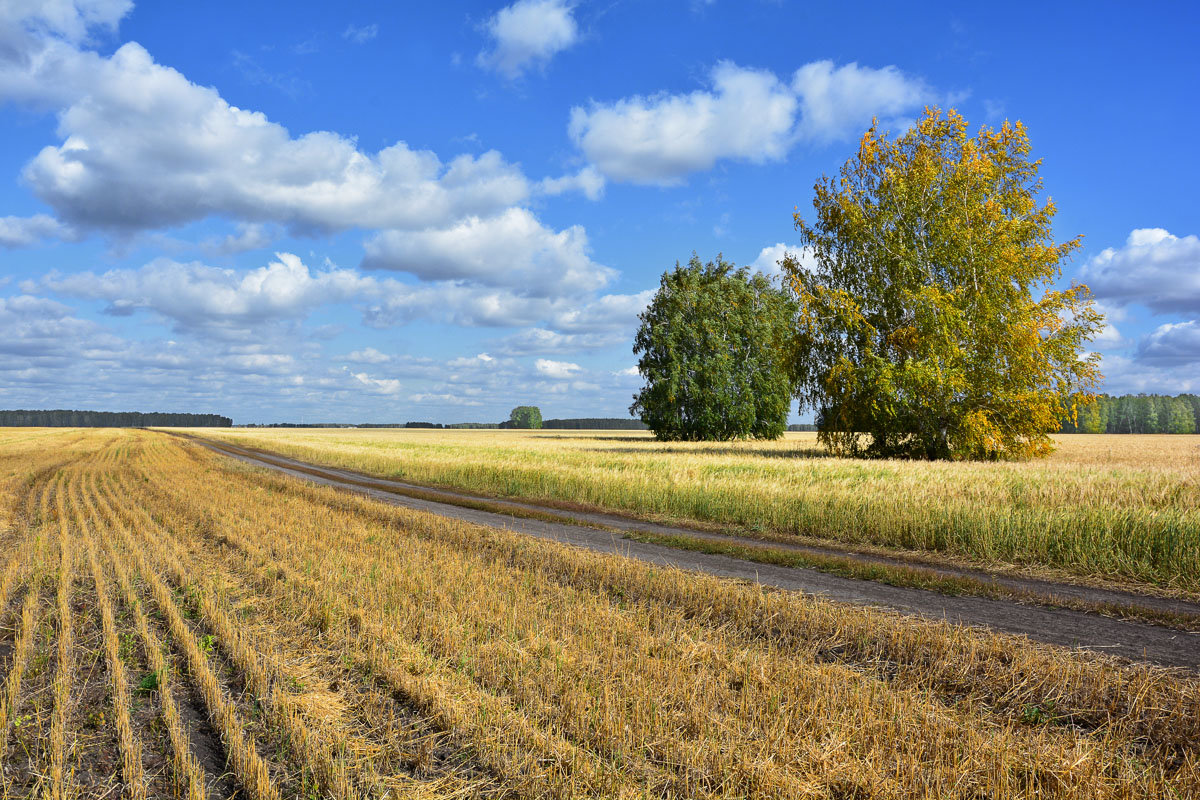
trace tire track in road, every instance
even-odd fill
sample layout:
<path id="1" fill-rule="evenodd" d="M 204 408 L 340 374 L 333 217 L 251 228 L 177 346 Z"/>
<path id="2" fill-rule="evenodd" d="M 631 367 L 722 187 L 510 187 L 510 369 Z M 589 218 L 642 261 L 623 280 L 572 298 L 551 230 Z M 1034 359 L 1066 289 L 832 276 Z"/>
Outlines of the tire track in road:
<path id="1" fill-rule="evenodd" d="M 417 489 L 432 495 L 432 490 L 303 462 L 281 456 L 261 454 L 230 445 L 189 437 L 192 441 L 226 457 L 317 484 L 355 492 L 383 502 L 480 525 L 509 530 L 599 552 L 612 553 L 656 564 L 821 596 L 829 600 L 886 609 L 912 615 L 986 628 L 1068 648 L 1078 648 L 1160 665 L 1200 671 L 1200 635 L 1136 621 L 1116 619 L 1097 614 L 982 597 L 945 595 L 922 589 L 891 586 L 877 582 L 845 578 L 810 569 L 772 565 L 630 540 L 608 530 L 586 526 L 587 519 L 555 509 L 539 509 L 575 519 L 575 524 L 520 517 L 402 494 L 394 490 Z M 441 492 L 451 498 L 485 500 L 457 493 Z M 648 523 L 637 523 L 639 530 L 651 527 Z M 585 515 L 599 519 L 610 515 Z"/>

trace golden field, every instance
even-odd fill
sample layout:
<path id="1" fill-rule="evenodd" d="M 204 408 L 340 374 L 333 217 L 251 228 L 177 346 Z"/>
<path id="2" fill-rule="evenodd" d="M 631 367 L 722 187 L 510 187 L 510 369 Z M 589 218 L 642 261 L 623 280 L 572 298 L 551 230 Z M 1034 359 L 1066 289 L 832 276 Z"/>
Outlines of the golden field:
<path id="1" fill-rule="evenodd" d="M 395 507 L 246 467 L 164 434 L 141 431 L 8 430 L 0 435 L 0 753 L 5 797 L 368 798 L 430 797 L 1123 798 L 1193 797 L 1200 791 L 1200 683 L 1194 678 L 936 622 L 924 622 L 587 552 Z M 518 455 L 531 446 L 513 436 Z"/>
<path id="2" fill-rule="evenodd" d="M 1200 435 L 1063 435 L 1053 456 L 1033 462 L 939 463 L 835 459 L 818 447 L 815 434 L 790 433 L 777 442 L 705 443 L 660 443 L 647 434 L 630 432 L 362 429 L 203 429 L 196 433 L 315 462 L 378 475 L 502 497 L 519 497 L 619 511 L 658 521 L 680 521 L 729 527 L 767 538 L 805 537 L 857 546 L 867 545 L 944 555 L 989 567 L 1019 566 L 1200 596 Z"/>

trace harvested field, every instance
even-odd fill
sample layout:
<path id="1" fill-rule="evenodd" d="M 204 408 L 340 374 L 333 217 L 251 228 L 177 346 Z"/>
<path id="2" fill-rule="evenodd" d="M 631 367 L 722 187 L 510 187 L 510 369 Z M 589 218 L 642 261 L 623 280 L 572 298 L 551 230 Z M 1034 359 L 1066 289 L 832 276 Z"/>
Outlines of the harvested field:
<path id="1" fill-rule="evenodd" d="M 816 446 L 815 434 L 789 434 L 779 442 L 711 443 L 659 443 L 647 434 L 619 432 L 293 429 L 287 430 L 204 430 L 199 434 L 306 460 L 381 476 L 493 495 L 629 513 L 648 520 L 716 526 L 767 539 L 824 541 L 852 547 L 880 547 L 936 555 L 991 569 L 1017 568 L 1029 573 L 1170 592 L 1200 600 L 1200 436 L 1057 436 L 1058 452 L 1044 461 L 1021 463 L 941 463 L 834 459 Z"/>
<path id="2" fill-rule="evenodd" d="M 238 464 L 180 439 L 145 431 L 13 431 L 0 434 L 0 752 L 5 797 L 551 797 L 1074 798 L 1191 797 L 1200 793 L 1200 681 L 1182 673 L 1077 653 L 950 624 L 920 621 L 602 555 L 395 507 Z"/>

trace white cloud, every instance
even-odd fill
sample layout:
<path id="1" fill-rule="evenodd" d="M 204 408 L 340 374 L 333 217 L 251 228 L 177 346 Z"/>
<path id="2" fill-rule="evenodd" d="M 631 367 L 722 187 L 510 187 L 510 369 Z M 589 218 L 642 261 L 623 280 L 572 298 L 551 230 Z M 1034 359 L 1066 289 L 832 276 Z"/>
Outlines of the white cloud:
<path id="1" fill-rule="evenodd" d="M 802 139 L 825 143 L 851 138 L 862 133 L 874 117 L 879 117 L 884 127 L 907 127 L 899 115 L 919 108 L 934 98 L 934 94 L 921 80 L 905 76 L 895 65 L 876 69 L 852 63 L 836 68 L 831 60 L 807 63 L 793 75 L 792 86 L 801 103 L 801 116 L 797 132 Z"/>
<path id="2" fill-rule="evenodd" d="M 388 395 L 394 395 L 399 393 L 402 389 L 402 385 L 400 381 L 395 379 L 377 379 L 364 372 L 350 372 L 349 374 L 359 386 L 375 394 Z"/>
<path id="3" fill-rule="evenodd" d="M 539 358 L 535 363 L 535 367 L 538 373 L 554 379 L 565 379 L 570 378 L 573 374 L 581 369 L 580 365 L 569 362 L 565 362 Z"/>
<path id="4" fill-rule="evenodd" d="M 633 327 L 637 322 L 638 315 L 648 306 L 654 294 L 654 290 L 646 290 L 636 294 L 613 294 L 601 296 L 594 301 L 584 305 L 572 304 L 560 307 L 549 317 L 554 327 L 559 330 L 569 332 L 594 332 Z"/>
<path id="5" fill-rule="evenodd" d="M 510 355 L 519 355 L 563 353 L 614 346 L 628 340 L 627 332 L 621 331 L 614 331 L 598 333 L 574 334 L 563 333 L 538 327 L 523 330 L 496 343 L 497 351 Z"/>
<path id="6" fill-rule="evenodd" d="M 377 37 L 379 30 L 378 24 L 373 23 L 360 26 L 350 24 L 342 34 L 342 38 L 357 44 L 362 44 Z"/>
<path id="7" fill-rule="evenodd" d="M 404 271 L 426 280 L 469 280 L 483 285 L 519 288 L 531 295 L 578 295 L 601 288 L 615 277 L 615 271 L 591 261 L 586 232 L 579 225 L 557 232 L 545 227 L 527 209 L 511 208 L 499 215 L 487 218 L 470 217 L 449 228 L 417 231 L 385 231 L 367 240 L 363 268 Z"/>
<path id="8" fill-rule="evenodd" d="M 0 298 L 0 355 L 6 356 L 71 358 L 78 356 L 79 343 L 90 342 L 94 346 L 102 344 L 105 338 L 100 327 L 94 323 L 74 317 L 69 307 L 49 299 L 27 295 Z"/>
<path id="9" fill-rule="evenodd" d="M 614 372 L 613 375 L 620 377 L 640 377 L 640 370 L 636 365 Z"/>
<path id="10" fill-rule="evenodd" d="M 30 33 L 60 37 L 72 43 L 79 43 L 88 39 L 93 28 L 114 29 L 117 24 L 133 7 L 132 0 L 5 0 L 0 6 L 0 43 L 11 46 L 15 43 L 25 43 Z"/>
<path id="11" fill-rule="evenodd" d="M 769 71 L 745 68 L 724 60 L 712 68 L 711 88 L 686 94 L 639 96 L 572 109 L 568 131 L 575 143 L 603 174 L 615 180 L 667 185 L 681 182 L 688 173 L 711 168 L 721 158 L 759 163 L 782 160 L 797 140 L 821 144 L 855 135 L 876 115 L 886 119 L 918 108 L 933 96 L 922 80 L 907 77 L 895 67 L 875 69 L 851 63 L 836 69 L 830 61 L 813 62 L 798 69 L 788 84 Z"/>
<path id="12" fill-rule="evenodd" d="M 48 215 L 38 214 L 28 217 L 20 217 L 12 216 L 0 217 L 0 246 L 9 247 L 26 247 L 48 238 L 76 239 L 74 231 Z"/>
<path id="13" fill-rule="evenodd" d="M 586 156 L 607 176 L 617 180 L 664 184 L 677 183 L 689 172 L 711 168 L 719 158 L 733 158 L 759 162 L 782 159 L 788 149 L 797 99 L 771 72 L 742 68 L 730 62 L 721 62 L 711 71 L 712 90 L 699 90 L 687 95 L 634 96 L 609 105 L 593 103 L 589 108 L 575 107 L 570 114 L 569 135 Z"/>
<path id="14" fill-rule="evenodd" d="M 532 66 L 545 64 L 556 54 L 574 44 L 578 37 L 577 25 L 573 17 L 573 4 L 562 0 L 518 0 L 495 14 L 487 23 L 487 30 L 493 41 L 492 48 L 479 54 L 477 62 L 480 66 L 494 69 L 509 79 L 516 79 Z"/>
<path id="15" fill-rule="evenodd" d="M 1100 332 L 1091 340 L 1102 350 L 1112 350 L 1122 346 L 1128 343 L 1118 329 L 1110 322 L 1106 320 Z"/>
<path id="16" fill-rule="evenodd" d="M 781 242 L 763 248 L 755 260 L 750 266 L 754 269 L 771 277 L 777 277 L 782 276 L 782 270 L 778 262 L 782 260 L 788 254 L 795 256 L 803 269 L 810 270 L 815 267 L 815 260 L 810 248 L 794 245 L 789 245 Z"/>
<path id="17" fill-rule="evenodd" d="M 572 191 L 578 191 L 585 195 L 589 200 L 598 200 L 604 195 L 605 179 L 594 166 L 589 165 L 581 169 L 577 173 L 556 178 L 546 178 L 541 180 L 536 187 L 539 193 L 551 196 L 557 196 Z"/>
<path id="18" fill-rule="evenodd" d="M 412 395 L 408 398 L 411 402 L 423 405 L 467 407 L 478 407 L 483 405 L 482 401 L 464 397 L 458 394 L 450 393 L 419 393 Z"/>
<path id="19" fill-rule="evenodd" d="M 278 233 L 261 224 L 255 223 L 240 223 L 236 226 L 237 234 L 230 234 L 221 239 L 210 239 L 202 244 L 202 249 L 209 254 L 220 256 L 231 255 L 269 247 L 278 237 Z"/>
<path id="20" fill-rule="evenodd" d="M 211 324 L 234 323 L 242 324 L 300 317 L 322 304 L 353 298 L 373 288 L 373 281 L 352 270 L 334 270 L 312 273 L 297 255 L 278 252 L 277 260 L 264 267 L 241 273 L 196 263 L 183 264 L 165 259 L 159 259 L 139 269 L 118 269 L 99 274 L 86 272 L 64 275 L 53 273 L 42 279 L 40 286 L 68 296 L 108 300 L 110 314 L 127 315 L 141 309 L 152 310 L 186 327 L 204 327 Z"/>
<path id="21" fill-rule="evenodd" d="M 59 115 L 60 145 L 46 147 L 25 167 L 23 178 L 63 221 L 83 227 L 125 231 L 172 226 L 213 216 L 228 216 L 248 222 L 277 222 L 301 231 L 383 227 L 425 227 L 468 215 L 491 213 L 527 199 L 531 186 L 518 167 L 507 163 L 496 151 L 460 156 L 445 164 L 431 151 L 412 150 L 403 141 L 372 154 L 359 151 L 354 140 L 325 130 L 295 137 L 262 114 L 230 106 L 214 89 L 195 85 L 174 69 L 157 64 L 140 45 L 128 42 L 107 59 L 56 40 L 45 40 L 30 58 L 0 64 L 0 99 L 38 100 L 64 106 Z"/>
<path id="22" fill-rule="evenodd" d="M 1183 322 L 1163 324 L 1143 339 L 1139 344 L 1137 355 L 1138 361 L 1156 366 L 1171 367 L 1181 367 L 1192 364 L 1200 364 L 1200 320 L 1192 320 Z"/>
<path id="23" fill-rule="evenodd" d="M 1092 258 L 1082 267 L 1081 277 L 1097 296 L 1115 307 L 1131 303 L 1143 305 L 1157 313 L 1200 313 L 1200 238 L 1194 235 L 1178 237 L 1161 228 L 1133 229 L 1122 248 L 1108 248 Z"/>
<path id="24" fill-rule="evenodd" d="M 356 363 L 375 364 L 385 363 L 391 360 L 391 356 L 387 355 L 372 347 L 368 347 L 347 354 L 346 360 Z"/>
<path id="25" fill-rule="evenodd" d="M 1114 395 L 1143 392 L 1147 393 L 1176 394 L 1200 391 L 1200 369 L 1180 369 L 1177 363 L 1167 365 L 1147 362 L 1118 355 L 1106 354 L 1102 358 L 1101 369 L 1105 377 L 1103 390 Z"/>
<path id="26" fill-rule="evenodd" d="M 393 282 L 381 288 L 364 311 L 364 320 L 370 327 L 387 328 L 404 325 L 419 319 L 471 327 L 518 327 L 541 326 L 565 333 L 609 333 L 631 329 L 654 292 L 648 291 L 635 295 L 602 295 L 589 301 L 576 297 L 552 298 L 526 295 L 509 288 L 494 288 L 446 282 L 415 286 Z"/>

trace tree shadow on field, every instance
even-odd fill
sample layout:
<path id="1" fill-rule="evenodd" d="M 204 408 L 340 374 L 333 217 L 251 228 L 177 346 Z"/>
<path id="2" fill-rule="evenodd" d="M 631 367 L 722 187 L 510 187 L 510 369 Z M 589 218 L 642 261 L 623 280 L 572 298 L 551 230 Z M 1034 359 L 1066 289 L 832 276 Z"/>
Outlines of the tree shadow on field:
<path id="1" fill-rule="evenodd" d="M 582 441 L 609 441 L 632 442 L 644 442 L 650 444 L 657 442 L 655 438 L 632 435 L 580 435 L 558 434 L 539 434 L 532 437 L 538 439 Z M 643 432 L 637 431 L 631 431 L 632 434 L 638 434 Z"/>
<path id="2" fill-rule="evenodd" d="M 822 447 L 815 445 L 783 449 L 756 446 L 755 442 L 742 441 L 738 442 L 697 444 L 690 446 L 685 444 L 661 442 L 651 436 L 611 435 L 578 435 L 544 434 L 533 437 L 538 439 L 580 442 L 622 442 L 626 447 L 604 447 L 584 448 L 592 452 L 614 454 L 635 454 L 722 455 L 736 455 L 776 459 L 803 459 L 832 458 L 831 454 Z"/>
<path id="3" fill-rule="evenodd" d="M 588 448 L 593 452 L 599 453 L 704 455 L 757 457 L 768 459 L 823 459 L 832 457 L 829 452 L 821 448 L 811 447 L 781 450 L 775 449 L 754 449 L 733 446 L 729 447 L 714 446 L 684 447 L 669 445 L 663 445 L 652 440 L 644 447 L 606 447 Z"/>

